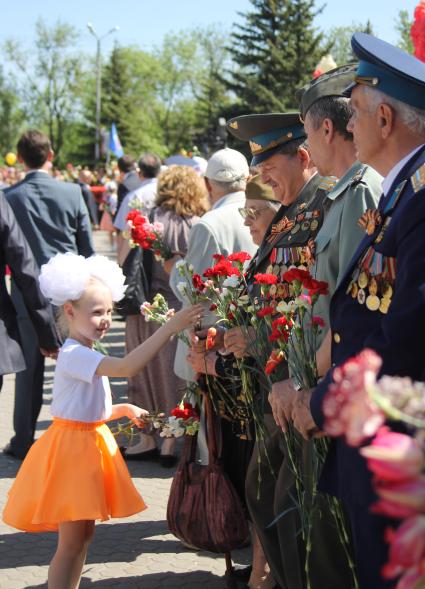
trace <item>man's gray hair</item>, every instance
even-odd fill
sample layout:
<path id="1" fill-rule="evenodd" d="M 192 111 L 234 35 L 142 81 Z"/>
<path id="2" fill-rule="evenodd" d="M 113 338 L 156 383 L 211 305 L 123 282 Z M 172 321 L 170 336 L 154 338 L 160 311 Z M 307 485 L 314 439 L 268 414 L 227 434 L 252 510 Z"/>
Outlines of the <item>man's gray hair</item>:
<path id="1" fill-rule="evenodd" d="M 245 191 L 246 187 L 246 179 L 242 178 L 231 182 L 226 182 L 209 179 L 208 178 L 209 182 L 215 186 L 221 191 L 226 194 L 233 193 L 231 192 Z"/>
<path id="2" fill-rule="evenodd" d="M 393 108 L 399 116 L 404 125 L 411 131 L 418 135 L 425 135 L 425 110 L 422 110 L 402 102 L 374 88 L 363 86 L 363 90 L 368 97 L 370 112 L 375 112 L 379 105 L 383 103 L 387 104 Z"/>

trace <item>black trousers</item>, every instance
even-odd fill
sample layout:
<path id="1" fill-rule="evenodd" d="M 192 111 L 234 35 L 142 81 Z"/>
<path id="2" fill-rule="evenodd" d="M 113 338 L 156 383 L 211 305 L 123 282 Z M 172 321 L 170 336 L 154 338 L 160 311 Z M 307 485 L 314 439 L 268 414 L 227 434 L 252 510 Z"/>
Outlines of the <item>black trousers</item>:
<path id="1" fill-rule="evenodd" d="M 27 368 L 16 374 L 15 387 L 15 400 L 13 422 L 15 434 L 11 439 L 11 448 L 17 457 L 24 458 L 34 440 L 36 423 L 41 409 L 43 396 L 44 364 L 44 358 L 40 352 L 37 334 L 28 315 L 19 291 L 12 286 L 12 299 L 17 311 L 18 326 L 23 353 Z"/>

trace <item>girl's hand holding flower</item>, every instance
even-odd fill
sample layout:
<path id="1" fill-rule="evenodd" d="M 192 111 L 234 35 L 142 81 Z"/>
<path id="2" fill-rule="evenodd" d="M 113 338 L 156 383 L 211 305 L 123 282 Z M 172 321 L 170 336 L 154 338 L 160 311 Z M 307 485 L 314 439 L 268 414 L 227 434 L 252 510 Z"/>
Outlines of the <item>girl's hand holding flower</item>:
<path id="1" fill-rule="evenodd" d="M 183 331 L 189 327 L 194 326 L 202 319 L 203 315 L 203 309 L 202 305 L 195 305 L 190 307 L 182 309 L 173 316 L 169 320 L 166 325 L 169 327 L 173 334 Z"/>

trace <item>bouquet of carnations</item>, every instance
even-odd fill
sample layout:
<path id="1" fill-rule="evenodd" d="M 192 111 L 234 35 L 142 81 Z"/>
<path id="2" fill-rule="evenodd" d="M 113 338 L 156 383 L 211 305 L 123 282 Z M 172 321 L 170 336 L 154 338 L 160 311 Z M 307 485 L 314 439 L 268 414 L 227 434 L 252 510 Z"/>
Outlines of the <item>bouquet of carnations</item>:
<path id="1" fill-rule="evenodd" d="M 202 275 L 194 273 L 193 268 L 183 261 L 176 264 L 182 281 L 178 285 L 180 292 L 193 304 L 199 302 L 205 303 L 212 315 L 209 319 L 214 322 L 214 326 L 209 327 L 205 345 L 205 352 L 216 348 L 215 341 L 218 329 L 240 327 L 246 332 L 246 337 L 254 341 L 254 335 L 248 333 L 249 324 L 245 310 L 249 302 L 244 272 L 246 263 L 252 258 L 247 252 L 237 252 L 226 256 L 219 254 L 213 255 L 213 265 L 205 270 Z M 244 438 L 249 437 L 249 423 L 253 421 L 258 438 L 262 436 L 262 422 L 254 400 L 257 385 L 253 380 L 252 368 L 242 359 L 234 359 L 231 363 L 231 369 L 225 371 L 227 376 L 219 378 L 211 378 L 206 373 L 205 382 L 216 413 L 229 417 L 239 424 L 238 435 Z M 225 350 L 219 350 L 227 367 Z"/>
<path id="2" fill-rule="evenodd" d="M 258 325 L 258 320 L 264 321 L 269 329 L 268 340 L 271 345 L 271 349 L 264 368 L 266 375 L 271 376 L 283 360 L 287 362 L 291 376 L 301 388 L 310 388 L 316 385 L 317 379 L 316 353 L 318 346 L 318 338 L 324 325 L 323 319 L 314 314 L 314 307 L 319 297 L 328 293 L 327 283 L 313 278 L 307 270 L 296 268 L 292 268 L 283 274 L 281 283 L 275 274 L 255 274 L 255 282 L 261 285 L 261 299 L 254 307 L 255 314 L 252 321 L 254 325 Z"/>
<path id="3" fill-rule="evenodd" d="M 152 321 L 160 325 L 164 325 L 175 313 L 175 309 L 167 307 L 169 306 L 163 295 L 157 293 L 154 297 L 152 303 L 147 301 L 142 304 L 140 308 L 140 312 L 144 317 L 146 322 Z M 180 332 L 176 336 L 188 345 L 191 345 L 188 337 L 185 332 Z"/>
<path id="4" fill-rule="evenodd" d="M 133 247 L 137 246 L 152 251 L 156 260 L 162 262 L 172 257 L 172 253 L 170 249 L 165 243 L 163 237 L 163 224 L 158 222 L 151 223 L 147 217 L 143 215 L 141 211 L 135 208 L 129 212 L 126 219 L 128 224 L 130 235 L 130 243 Z"/>
<path id="5" fill-rule="evenodd" d="M 146 425 L 160 431 L 159 436 L 168 438 L 175 437 L 180 437 L 184 435 L 195 436 L 199 430 L 200 420 L 198 411 L 193 407 L 191 403 L 183 402 L 170 411 L 170 416 L 166 417 L 164 413 L 157 413 L 144 416 L 143 420 Z"/>
<path id="6" fill-rule="evenodd" d="M 368 467 L 374 475 L 373 484 L 379 500 L 370 508 L 374 512 L 403 522 L 398 528 L 388 528 L 384 537 L 389 545 L 389 562 L 382 568 L 382 576 L 386 579 L 399 579 L 395 589 L 419 589 L 425 586 L 425 383 L 414 383 L 408 378 L 383 376 L 378 382 L 377 377 L 382 363 L 381 359 L 374 351 L 366 349 L 340 367 L 335 369 L 333 375 L 334 381 L 329 387 L 323 406 L 325 417 L 324 429 L 331 436 L 344 436 L 348 445 L 357 447 L 372 438 L 370 444 L 358 450 L 367 460 Z M 384 423 L 387 418 L 407 423 L 414 435 L 409 435 L 391 431 Z"/>
<path id="7" fill-rule="evenodd" d="M 251 322 L 256 327 L 257 339 L 258 362 L 262 364 L 271 389 L 274 382 L 282 380 L 279 369 L 284 360 L 288 365 L 289 374 L 299 387 L 308 389 L 316 385 L 318 379 L 316 359 L 319 337 L 325 322 L 314 313 L 314 307 L 320 296 L 328 294 L 328 284 L 313 278 L 306 269 L 292 267 L 280 277 L 270 273 L 254 275 L 255 282 L 261 286 L 261 296 L 253 301 L 251 312 Z M 288 430 L 284 434 L 287 457 L 294 475 L 297 494 L 297 500 L 306 552 L 305 568 L 307 587 L 311 587 L 310 572 L 311 538 L 313 522 L 317 508 L 317 485 L 321 469 L 328 451 L 328 442 L 324 437 L 312 441 L 309 454 L 311 462 L 310 475 L 305 477 L 306 454 L 299 451 L 302 446 L 298 433 L 289 423 Z M 354 571 L 344 516 L 341 506 L 337 500 L 329 497 L 328 504 L 338 530 L 341 543 L 345 551 L 350 568 Z M 358 587 L 353 571 L 353 587 Z"/>

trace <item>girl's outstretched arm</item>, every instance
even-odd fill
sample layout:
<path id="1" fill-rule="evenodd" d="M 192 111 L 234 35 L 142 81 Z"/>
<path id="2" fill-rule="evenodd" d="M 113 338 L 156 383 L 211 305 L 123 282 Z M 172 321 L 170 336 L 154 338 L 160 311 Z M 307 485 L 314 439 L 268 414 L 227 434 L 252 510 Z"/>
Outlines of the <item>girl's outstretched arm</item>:
<path id="1" fill-rule="evenodd" d="M 179 311 L 165 324 L 160 327 L 153 335 L 123 358 L 116 358 L 107 356 L 99 363 L 96 373 L 98 376 L 121 377 L 132 377 L 143 369 L 148 363 L 169 340 L 175 334 L 191 326 L 194 326 L 201 318 L 203 313 L 203 309 L 201 305 L 196 305 Z"/>

